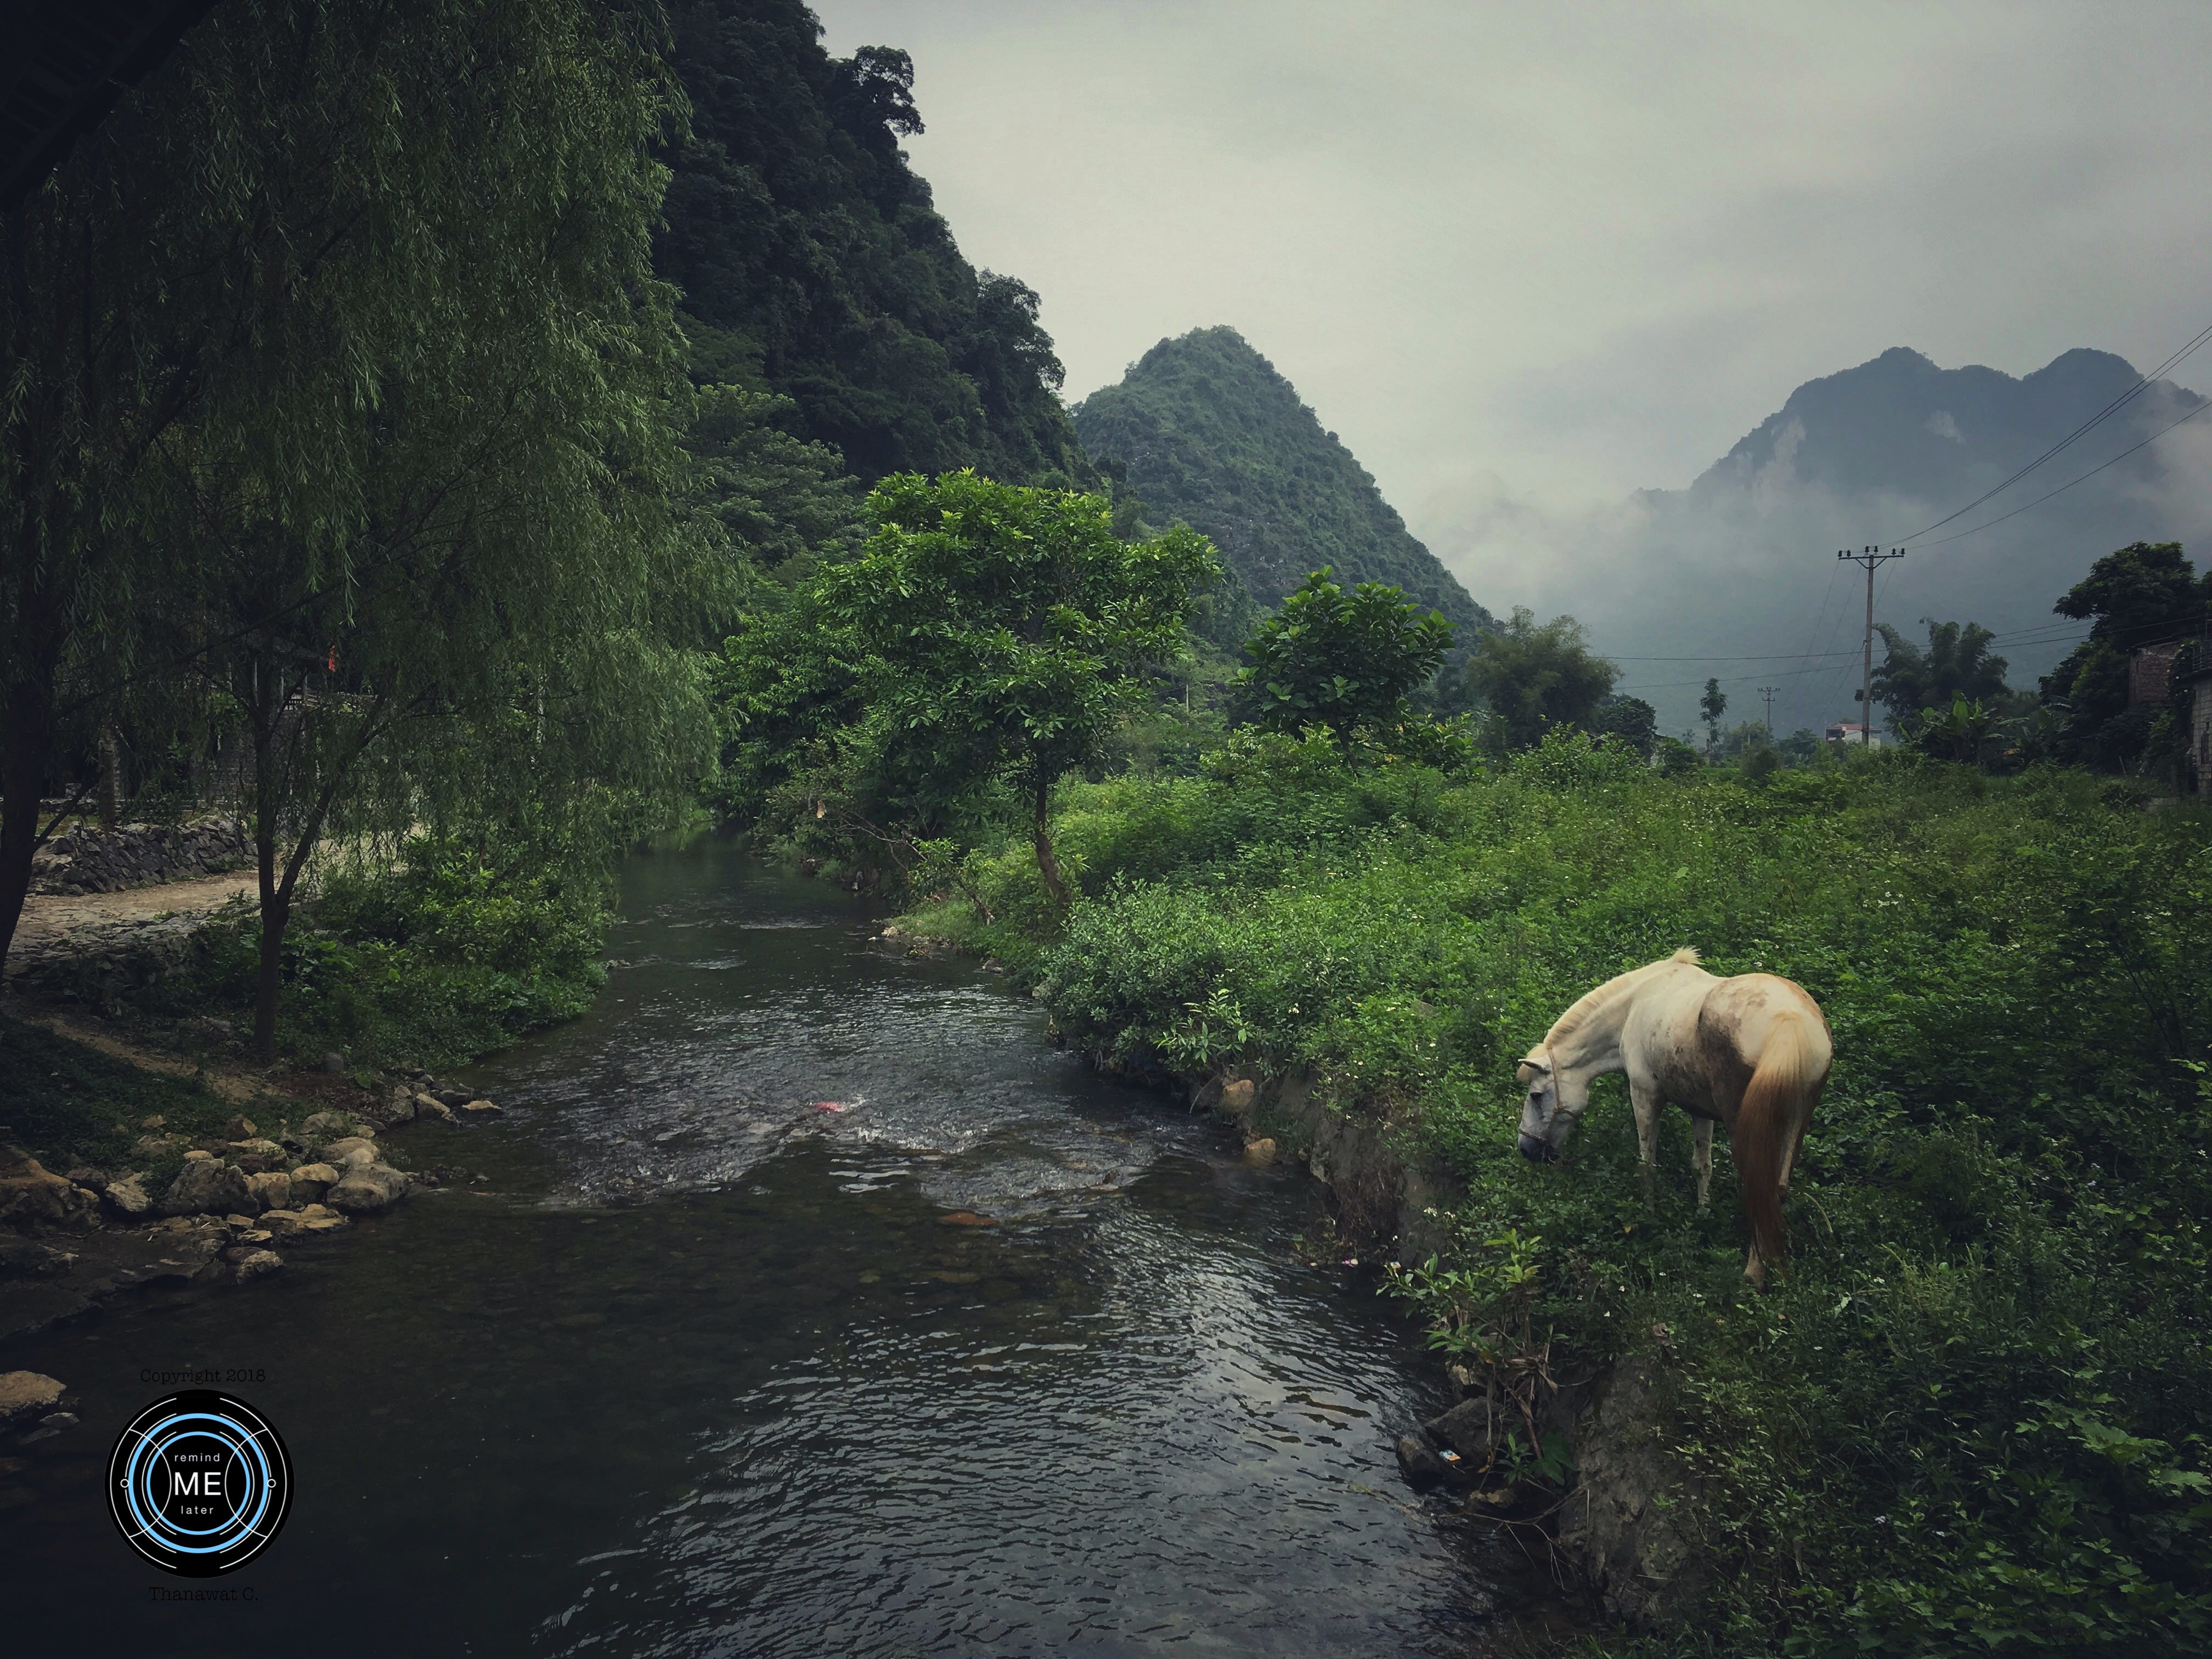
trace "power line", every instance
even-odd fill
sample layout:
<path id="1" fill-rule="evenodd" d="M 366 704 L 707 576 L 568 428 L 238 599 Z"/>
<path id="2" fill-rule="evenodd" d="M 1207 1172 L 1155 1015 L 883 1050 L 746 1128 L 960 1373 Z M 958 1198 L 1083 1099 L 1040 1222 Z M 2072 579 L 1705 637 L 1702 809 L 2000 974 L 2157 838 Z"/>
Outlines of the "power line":
<path id="1" fill-rule="evenodd" d="M 1797 660 L 1814 656 L 1849 656 L 1849 652 L 1808 653 L 1785 652 L 1733 656 L 1641 657 L 1605 653 L 1606 659 L 1615 662 L 1680 662 L 1709 663 L 1786 660 Z"/>
<path id="2" fill-rule="evenodd" d="M 1944 518 L 1903 538 L 1907 544 L 1963 516 L 2008 488 L 2063 451 L 2120 409 L 2212 337 L 2212 325 L 2209 325 L 2157 367 L 2142 376 L 2126 391 L 2112 400 L 2099 411 L 2039 456 L 1969 503 Z"/>
<path id="3" fill-rule="evenodd" d="M 2143 440 L 2063 485 L 2005 514 L 1970 529 L 1923 544 L 1923 550 L 1982 532 L 2060 495 L 2143 448 L 2212 405 L 2212 401 L 2203 402 Z"/>

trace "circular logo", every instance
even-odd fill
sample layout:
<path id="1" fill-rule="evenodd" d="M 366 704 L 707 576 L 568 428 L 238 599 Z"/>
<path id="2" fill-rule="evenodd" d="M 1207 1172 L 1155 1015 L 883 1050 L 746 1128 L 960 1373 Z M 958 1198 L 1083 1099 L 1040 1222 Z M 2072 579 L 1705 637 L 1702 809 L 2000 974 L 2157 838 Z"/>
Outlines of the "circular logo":
<path id="1" fill-rule="evenodd" d="M 274 1537 L 286 1516 L 292 1492 L 289 1458 L 280 1437 L 263 1417 L 237 1398 L 214 1390 L 189 1390 L 168 1395 L 147 1407 L 120 1436 L 111 1458 L 107 1497 L 117 1524 L 133 1547 L 152 1564 L 176 1575 L 204 1578 L 231 1571 L 252 1559 Z"/>

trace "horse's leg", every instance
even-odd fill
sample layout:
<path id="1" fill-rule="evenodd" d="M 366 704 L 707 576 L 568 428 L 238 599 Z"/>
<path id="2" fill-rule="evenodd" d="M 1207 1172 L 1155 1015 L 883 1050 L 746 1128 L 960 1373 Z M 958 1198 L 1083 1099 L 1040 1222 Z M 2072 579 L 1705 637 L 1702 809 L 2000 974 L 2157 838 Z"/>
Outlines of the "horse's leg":
<path id="1" fill-rule="evenodd" d="M 1712 1169 L 1712 1146 L 1715 1122 L 1711 1118 L 1700 1116 L 1693 1118 L 1693 1167 L 1696 1172 L 1698 1208 L 1708 1208 Z"/>
<path id="2" fill-rule="evenodd" d="M 1639 1181 L 1645 1206 L 1650 1208 L 1654 1200 L 1654 1185 L 1657 1153 L 1660 1112 L 1664 1101 L 1653 1085 L 1639 1082 L 1632 1073 L 1630 1079 L 1630 1089 L 1639 1145 Z"/>

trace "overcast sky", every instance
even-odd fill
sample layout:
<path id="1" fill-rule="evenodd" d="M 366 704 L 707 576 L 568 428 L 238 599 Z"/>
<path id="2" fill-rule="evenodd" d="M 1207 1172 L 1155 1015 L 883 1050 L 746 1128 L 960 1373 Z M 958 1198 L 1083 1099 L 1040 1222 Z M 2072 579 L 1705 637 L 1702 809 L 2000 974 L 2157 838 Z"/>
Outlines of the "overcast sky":
<path id="1" fill-rule="evenodd" d="M 2212 6 L 2189 4 L 1530 5 L 1289 0 L 818 0 L 833 52 L 884 43 L 912 52 L 926 131 L 908 144 L 969 258 L 1034 285 L 1078 398 L 1167 334 L 1227 322 L 1269 356 L 1373 473 L 1415 532 L 1467 574 L 1468 525 L 1497 522 L 1500 502 L 1557 515 L 1594 509 L 1640 487 L 1681 488 L 1807 380 L 1909 344 L 1949 368 L 1975 362 L 2022 374 L 2077 344 L 2113 350 L 2147 368 L 2212 319 L 2206 155 L 2212 153 Z M 1515 602 L 1495 568 L 1476 597 L 1499 609 Z M 2192 380 L 2212 390 L 2212 349 Z"/>

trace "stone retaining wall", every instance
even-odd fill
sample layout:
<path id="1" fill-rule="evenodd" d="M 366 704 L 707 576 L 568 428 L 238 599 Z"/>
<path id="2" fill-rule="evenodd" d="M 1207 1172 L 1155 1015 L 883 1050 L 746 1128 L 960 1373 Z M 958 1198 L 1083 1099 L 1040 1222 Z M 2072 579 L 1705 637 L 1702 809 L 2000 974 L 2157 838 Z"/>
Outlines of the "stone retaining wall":
<path id="1" fill-rule="evenodd" d="M 76 894 L 112 891 L 233 871 L 252 863 L 254 850 L 242 822 L 218 817 L 182 825 L 125 824 L 111 832 L 88 825 L 56 834 L 34 859 L 31 890 L 37 894 Z"/>

